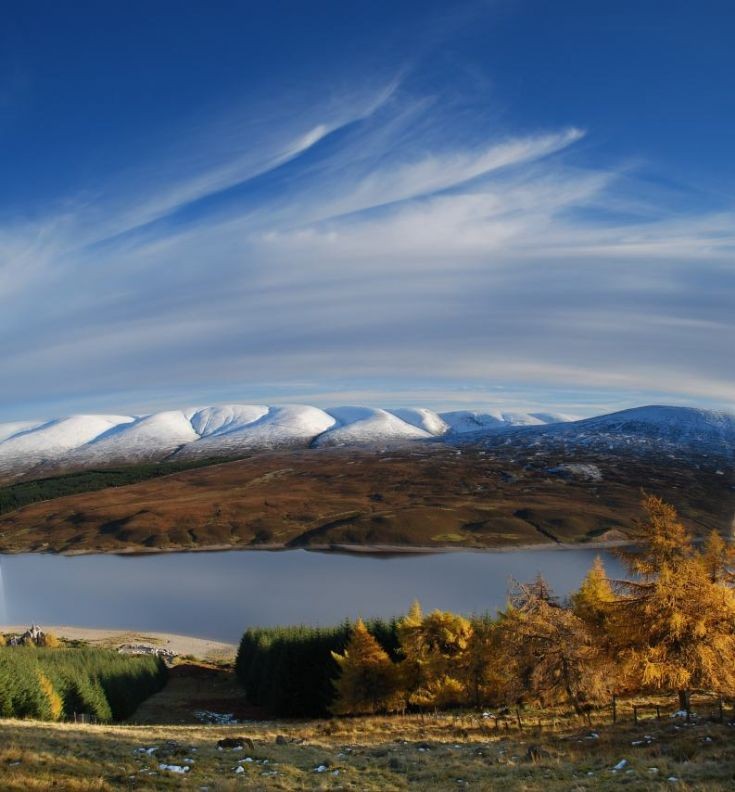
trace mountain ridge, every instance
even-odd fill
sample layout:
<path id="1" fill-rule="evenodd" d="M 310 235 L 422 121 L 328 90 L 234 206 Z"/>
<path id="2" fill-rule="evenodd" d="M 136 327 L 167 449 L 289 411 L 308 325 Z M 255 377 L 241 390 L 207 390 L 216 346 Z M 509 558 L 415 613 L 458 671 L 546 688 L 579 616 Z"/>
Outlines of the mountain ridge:
<path id="1" fill-rule="evenodd" d="M 75 415 L 43 421 L 23 421 L 0 424 L 0 473 L 15 475 L 36 469 L 81 468 L 118 464 L 231 457 L 260 450 L 337 447 L 393 446 L 420 441 L 464 445 L 476 443 L 491 446 L 517 444 L 520 449 L 544 445 L 644 452 L 651 451 L 735 456 L 735 414 L 692 407 L 649 405 L 587 418 L 552 412 L 524 412 L 495 409 L 436 412 L 424 407 L 387 409 L 357 406 L 321 408 L 297 404 L 277 405 L 229 404 L 163 411 L 141 416 L 111 415 Z"/>

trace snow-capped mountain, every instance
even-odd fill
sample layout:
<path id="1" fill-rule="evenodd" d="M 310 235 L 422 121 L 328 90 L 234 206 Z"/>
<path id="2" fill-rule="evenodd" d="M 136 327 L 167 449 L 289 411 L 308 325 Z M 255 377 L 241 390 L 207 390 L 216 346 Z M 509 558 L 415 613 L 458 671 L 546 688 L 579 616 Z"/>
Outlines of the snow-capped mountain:
<path id="1" fill-rule="evenodd" d="M 301 405 L 274 406 L 233 404 L 167 411 L 141 416 L 78 415 L 49 421 L 30 421 L 0 424 L 0 474 L 17 474 L 36 468 L 41 471 L 160 460 L 229 457 L 255 450 L 294 447 L 324 447 L 378 444 L 391 445 L 414 441 L 456 437 L 479 428 L 500 430 L 519 425 L 541 425 L 553 420 L 570 420 L 567 416 L 498 412 L 453 412 L 439 414 L 427 408 L 404 408 L 392 410 L 364 407 L 343 407 L 323 409 Z"/>
<path id="2" fill-rule="evenodd" d="M 504 412 L 499 410 L 437 412 L 424 408 L 385 409 L 366 407 L 319 408 L 301 405 L 266 406 L 237 404 L 168 411 L 141 416 L 79 415 L 47 421 L 30 421 L 0 424 L 0 475 L 12 475 L 148 461 L 235 457 L 255 450 L 285 448 L 372 446 L 388 447 L 419 441 L 516 445 L 520 448 L 559 445 L 600 450 L 666 451 L 735 457 L 735 415 L 693 408 L 656 406 L 636 408 L 579 421 L 565 414 Z"/>
<path id="3" fill-rule="evenodd" d="M 394 414 L 383 409 L 360 407 L 344 407 L 327 410 L 334 422 L 333 426 L 314 440 L 315 446 L 340 446 L 359 445 L 431 438 L 433 434 L 426 430 L 406 421 Z"/>
<path id="4" fill-rule="evenodd" d="M 186 459 L 236 455 L 241 452 L 266 448 L 305 447 L 335 424 L 335 419 L 323 410 L 311 406 L 291 405 L 261 408 L 249 412 L 244 404 L 225 408 L 207 408 L 195 414 L 195 418 L 202 413 L 214 410 L 232 410 L 237 416 L 220 427 L 181 447 L 174 456 L 178 459 Z"/>
<path id="5" fill-rule="evenodd" d="M 515 426 L 540 426 L 552 423 L 574 421 L 577 417 L 559 413 L 527 413 L 492 410 L 487 412 L 465 411 L 442 412 L 441 417 L 448 426 L 450 431 L 456 433 L 465 433 L 489 430 L 504 429 Z"/>
<path id="6" fill-rule="evenodd" d="M 5 438 L 0 443 L 0 471 L 29 469 L 42 462 L 59 460 L 103 435 L 112 429 L 121 425 L 133 423 L 135 419 L 127 416 L 78 415 L 29 425 L 17 430 L 18 424 L 0 424 L 0 436 Z"/>
<path id="7" fill-rule="evenodd" d="M 630 450 L 639 452 L 650 451 L 735 457 L 735 415 L 725 412 L 686 407 L 664 406 L 645 406 L 571 422 L 561 422 L 509 431 L 500 438 L 495 438 L 496 442 L 517 443 L 521 445 L 555 443 L 604 451 Z"/>

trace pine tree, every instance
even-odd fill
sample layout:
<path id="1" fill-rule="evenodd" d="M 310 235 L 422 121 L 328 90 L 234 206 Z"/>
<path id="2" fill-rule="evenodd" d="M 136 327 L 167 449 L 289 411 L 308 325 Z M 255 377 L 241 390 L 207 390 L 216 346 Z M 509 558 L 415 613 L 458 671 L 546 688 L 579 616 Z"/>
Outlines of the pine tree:
<path id="1" fill-rule="evenodd" d="M 396 667 L 374 637 L 370 634 L 362 620 L 357 620 L 343 655 L 332 651 L 332 656 L 339 666 L 340 674 L 335 683 L 336 699 L 332 707 L 333 714 L 368 714 L 393 711 L 399 708 L 401 699 L 398 688 L 398 676 Z"/>

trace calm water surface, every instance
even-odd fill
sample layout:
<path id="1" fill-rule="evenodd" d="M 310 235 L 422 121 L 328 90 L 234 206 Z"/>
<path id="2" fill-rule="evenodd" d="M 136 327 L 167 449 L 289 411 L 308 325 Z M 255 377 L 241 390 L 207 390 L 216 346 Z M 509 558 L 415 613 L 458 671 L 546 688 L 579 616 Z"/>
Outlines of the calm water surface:
<path id="1" fill-rule="evenodd" d="M 70 625 L 178 633 L 236 642 L 247 626 L 302 623 L 333 624 L 346 618 L 400 615 L 417 597 L 426 611 L 438 608 L 469 614 L 495 610 L 504 605 L 510 578 L 529 580 L 540 571 L 560 595 L 578 586 L 599 550 L 530 550 L 498 553 L 456 552 L 441 554 L 382 557 L 291 550 L 282 552 L 177 553 L 143 556 L 94 555 L 71 557 L 31 554 L 0 557 L 0 621 L 9 624 Z M 602 552 L 610 576 L 621 574 L 619 561 Z"/>

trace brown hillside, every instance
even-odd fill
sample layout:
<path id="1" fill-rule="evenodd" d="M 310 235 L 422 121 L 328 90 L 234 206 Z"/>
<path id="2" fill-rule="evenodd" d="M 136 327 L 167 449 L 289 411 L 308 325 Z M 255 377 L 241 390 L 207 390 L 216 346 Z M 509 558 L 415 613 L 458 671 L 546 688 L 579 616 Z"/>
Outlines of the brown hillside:
<path id="1" fill-rule="evenodd" d="M 184 472 L 145 482 L 38 503 L 0 517 L 0 551 L 9 552 L 37 550 L 77 552 L 233 547 L 363 545 L 367 546 L 482 547 L 620 539 L 639 511 L 641 486 L 675 504 L 694 530 L 728 529 L 735 509 L 735 492 L 727 485 L 730 477 L 662 461 L 659 465 L 618 457 L 573 459 L 598 466 L 602 481 L 548 472 L 564 460 L 540 457 L 513 458 L 509 452 L 431 447 L 381 453 L 340 449 L 262 453 L 243 460 Z"/>

